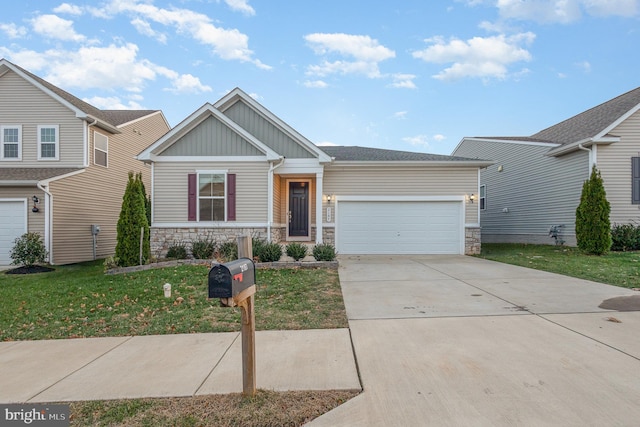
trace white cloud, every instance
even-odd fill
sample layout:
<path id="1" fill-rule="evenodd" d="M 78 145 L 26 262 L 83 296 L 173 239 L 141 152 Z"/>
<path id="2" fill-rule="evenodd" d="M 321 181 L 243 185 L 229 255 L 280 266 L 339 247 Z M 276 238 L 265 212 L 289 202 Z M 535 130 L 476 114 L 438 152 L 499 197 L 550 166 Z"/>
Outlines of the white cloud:
<path id="1" fill-rule="evenodd" d="M 440 134 L 436 134 L 434 135 L 433 135 L 432 139 L 438 142 L 440 142 L 446 139 L 446 137 L 444 135 Z"/>
<path id="2" fill-rule="evenodd" d="M 591 15 L 596 16 L 608 16 L 612 15 L 630 17 L 638 15 L 640 8 L 640 0 L 582 0 L 582 3 L 587 12 Z"/>
<path id="3" fill-rule="evenodd" d="M 172 27 L 180 34 L 187 34 L 200 43 L 209 46 L 216 55 L 225 60 L 235 60 L 252 63 L 261 69 L 271 69 L 271 67 L 253 58 L 253 51 L 248 48 L 248 36 L 235 29 L 227 29 L 216 27 L 208 16 L 188 9 L 171 8 L 169 9 L 159 8 L 150 3 L 142 3 L 135 0 L 113 0 L 101 10 L 92 12 L 101 14 L 112 15 L 123 13 L 131 14 L 143 20 L 155 22 L 162 25 Z"/>
<path id="4" fill-rule="evenodd" d="M 85 41 L 86 37 L 75 32 L 73 28 L 73 21 L 63 19 L 55 15 L 50 15 L 40 15 L 31 20 L 33 31 L 47 38 L 69 41 L 80 42 Z"/>
<path id="5" fill-rule="evenodd" d="M 423 50 L 413 52 L 414 57 L 429 63 L 444 64 L 453 64 L 432 77 L 442 80 L 454 80 L 467 77 L 494 78 L 505 79 L 509 73 L 508 66 L 514 63 L 531 60 L 531 54 L 521 45 L 530 45 L 536 37 L 531 31 L 510 36 L 502 35 L 487 37 L 475 37 L 466 41 L 454 38 L 447 41 L 441 37 L 430 38 L 424 41 L 431 45 Z"/>
<path id="6" fill-rule="evenodd" d="M 497 0 L 496 6 L 499 10 L 500 16 L 507 19 L 528 20 L 544 23 L 570 23 L 579 20 L 584 13 L 593 16 L 621 16 L 630 17 L 638 15 L 640 8 L 640 0 Z"/>
<path id="7" fill-rule="evenodd" d="M 337 146 L 339 145 L 332 142 L 326 141 L 315 144 L 318 146 Z"/>
<path id="8" fill-rule="evenodd" d="M 393 114 L 393 117 L 397 119 L 406 119 L 406 117 L 408 113 L 407 111 L 398 111 Z"/>
<path id="9" fill-rule="evenodd" d="M 321 80 L 314 80 L 312 81 L 308 80 L 304 82 L 303 83 L 304 86 L 310 88 L 325 88 L 329 86 L 327 83 Z"/>
<path id="10" fill-rule="evenodd" d="M 575 66 L 583 71 L 583 72 L 587 73 L 591 72 L 591 64 L 587 61 L 583 61 L 575 64 Z"/>
<path id="11" fill-rule="evenodd" d="M 170 81 L 170 87 L 166 90 L 176 93 L 202 93 L 212 91 L 211 87 L 202 84 L 198 78 L 190 74 L 181 74 L 168 68 L 157 65 L 147 60 L 137 58 L 138 47 L 132 43 L 120 46 L 112 45 L 105 47 L 82 47 L 76 51 L 50 50 L 42 53 L 31 51 L 11 52 L 5 48 L 0 48 L 0 54 L 7 57 L 29 70 L 40 73 L 44 79 L 56 85 L 66 89 L 78 88 L 82 89 L 125 90 L 132 95 L 141 93 L 147 82 L 163 77 Z M 129 96 L 130 99 L 142 100 L 141 96 L 137 97 Z"/>
<path id="12" fill-rule="evenodd" d="M 114 110 L 133 109 L 138 110 L 145 108 L 135 101 L 130 101 L 126 104 L 122 103 L 119 97 L 106 97 L 94 96 L 94 97 L 82 99 L 86 102 L 100 109 Z"/>
<path id="13" fill-rule="evenodd" d="M 331 61 L 325 60 L 319 65 L 308 66 L 308 74 L 323 76 L 336 73 L 345 74 L 362 74 L 372 78 L 382 77 L 377 64 L 383 61 L 395 57 L 395 52 L 387 48 L 368 36 L 339 33 L 315 33 L 304 36 L 305 40 L 317 55 L 326 56 L 335 55 L 348 59 Z"/>
<path id="14" fill-rule="evenodd" d="M 76 5 L 72 5 L 68 3 L 63 3 L 52 10 L 54 11 L 52 12 L 59 13 L 64 13 L 77 16 L 82 15 L 83 11 L 80 7 Z"/>
<path id="15" fill-rule="evenodd" d="M 419 135 L 402 138 L 402 140 L 414 146 L 425 148 L 429 148 L 430 146 L 429 142 L 428 141 L 428 137 L 425 135 L 421 134 Z"/>
<path id="16" fill-rule="evenodd" d="M 246 15 L 251 16 L 255 15 L 255 10 L 248 4 L 247 0 L 225 0 L 225 2 L 232 10 L 241 12 Z"/>
<path id="17" fill-rule="evenodd" d="M 148 36 L 155 39 L 162 44 L 166 44 L 167 40 L 167 36 L 152 29 L 150 24 L 146 21 L 139 18 L 136 18 L 131 21 L 131 23 L 136 29 L 140 34 Z"/>
<path id="18" fill-rule="evenodd" d="M 413 74 L 408 74 L 398 73 L 391 76 L 393 80 L 390 86 L 392 87 L 399 88 L 416 89 L 417 87 L 413 81 L 417 76 Z"/>
<path id="19" fill-rule="evenodd" d="M 8 24 L 0 24 L 0 31 L 3 31 L 9 38 L 13 39 L 20 38 L 26 36 L 28 32 L 27 28 L 20 26 L 16 26 L 13 22 Z"/>

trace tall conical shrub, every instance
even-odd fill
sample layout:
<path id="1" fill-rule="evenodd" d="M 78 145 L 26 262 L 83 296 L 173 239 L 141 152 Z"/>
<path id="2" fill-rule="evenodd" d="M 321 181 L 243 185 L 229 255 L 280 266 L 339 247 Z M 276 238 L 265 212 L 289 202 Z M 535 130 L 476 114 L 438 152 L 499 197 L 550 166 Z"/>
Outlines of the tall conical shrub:
<path id="1" fill-rule="evenodd" d="M 148 260 L 150 255 L 149 236 L 149 226 L 146 215 L 145 202 L 146 196 L 144 193 L 141 174 L 139 174 L 134 178 L 133 172 L 129 172 L 129 177 L 126 189 L 123 198 L 122 206 L 117 226 L 117 241 L 115 255 L 118 265 L 123 266 L 139 265 L 140 261 L 144 263 Z M 140 258 L 140 244 L 141 228 L 145 231 L 142 246 L 142 261 Z"/>
<path id="2" fill-rule="evenodd" d="M 601 255 L 608 252 L 612 244 L 611 235 L 611 229 L 609 217 L 610 211 L 610 205 L 606 198 L 606 194 L 602 177 L 594 164 L 589 180 L 585 181 L 582 191 L 580 204 L 576 210 L 576 224 L 575 226 L 577 242 L 579 249 L 588 254 Z"/>

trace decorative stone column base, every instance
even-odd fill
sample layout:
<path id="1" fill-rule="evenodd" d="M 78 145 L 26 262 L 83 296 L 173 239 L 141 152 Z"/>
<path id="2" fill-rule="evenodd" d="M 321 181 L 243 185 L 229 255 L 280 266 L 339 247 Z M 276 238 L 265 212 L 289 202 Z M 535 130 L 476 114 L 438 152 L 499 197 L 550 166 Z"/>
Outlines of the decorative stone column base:
<path id="1" fill-rule="evenodd" d="M 476 255 L 480 254 L 481 250 L 481 227 L 465 227 L 465 255 Z"/>

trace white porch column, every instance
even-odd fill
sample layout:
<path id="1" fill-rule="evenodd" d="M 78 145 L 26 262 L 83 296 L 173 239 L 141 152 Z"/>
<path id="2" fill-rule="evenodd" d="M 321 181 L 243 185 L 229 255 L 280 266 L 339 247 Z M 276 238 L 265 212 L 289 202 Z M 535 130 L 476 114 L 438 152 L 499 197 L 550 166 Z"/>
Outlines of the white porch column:
<path id="1" fill-rule="evenodd" d="M 323 241 L 323 230 L 322 226 L 323 222 L 323 172 L 317 172 L 316 175 L 316 244 L 321 244 Z"/>

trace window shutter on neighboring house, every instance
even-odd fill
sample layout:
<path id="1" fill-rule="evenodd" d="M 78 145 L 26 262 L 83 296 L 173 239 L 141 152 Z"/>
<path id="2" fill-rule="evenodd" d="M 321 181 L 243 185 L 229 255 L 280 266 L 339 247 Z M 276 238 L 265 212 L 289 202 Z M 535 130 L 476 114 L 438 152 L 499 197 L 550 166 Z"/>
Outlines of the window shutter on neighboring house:
<path id="1" fill-rule="evenodd" d="M 197 211 L 196 213 L 197 205 L 197 174 L 188 174 L 188 221 L 197 221 Z"/>
<path id="2" fill-rule="evenodd" d="M 632 204 L 640 204 L 640 157 L 632 157 Z"/>
<path id="3" fill-rule="evenodd" d="M 227 221 L 236 221 L 236 174 L 227 174 Z"/>

